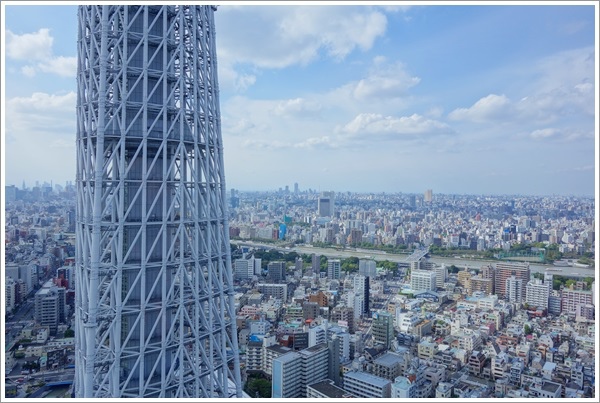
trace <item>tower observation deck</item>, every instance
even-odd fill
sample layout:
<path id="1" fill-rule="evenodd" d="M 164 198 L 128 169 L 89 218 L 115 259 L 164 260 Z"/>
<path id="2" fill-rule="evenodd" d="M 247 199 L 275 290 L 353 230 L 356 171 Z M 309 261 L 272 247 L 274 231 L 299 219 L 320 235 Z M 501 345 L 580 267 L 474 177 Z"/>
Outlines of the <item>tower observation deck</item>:
<path id="1" fill-rule="evenodd" d="M 86 5 L 78 7 L 77 184 L 75 351 L 75 393 L 78 398 L 166 397 L 171 398 L 242 397 L 239 364 L 224 174 L 215 43 L 214 6 L 158 6 Z"/>

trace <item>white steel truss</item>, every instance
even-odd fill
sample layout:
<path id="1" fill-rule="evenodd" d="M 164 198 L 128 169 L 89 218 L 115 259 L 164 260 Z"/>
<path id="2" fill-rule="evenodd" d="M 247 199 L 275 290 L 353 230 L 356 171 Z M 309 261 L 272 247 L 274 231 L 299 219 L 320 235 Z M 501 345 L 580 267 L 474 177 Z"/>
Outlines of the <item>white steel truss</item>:
<path id="1" fill-rule="evenodd" d="M 219 107 L 213 6 L 87 6 L 78 7 L 77 194 L 76 309 L 76 367 L 75 392 L 77 397 L 241 397 L 241 387 L 235 318 Z"/>

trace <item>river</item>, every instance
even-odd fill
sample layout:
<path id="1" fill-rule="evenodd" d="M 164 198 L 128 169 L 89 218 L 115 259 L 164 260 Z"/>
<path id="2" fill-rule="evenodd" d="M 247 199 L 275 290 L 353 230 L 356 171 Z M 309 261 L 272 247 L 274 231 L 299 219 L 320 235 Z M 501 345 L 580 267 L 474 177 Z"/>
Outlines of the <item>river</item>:
<path id="1" fill-rule="evenodd" d="M 293 251 L 298 253 L 309 254 L 316 253 L 327 257 L 340 258 L 356 257 L 360 258 L 371 257 L 378 261 L 388 260 L 395 262 L 401 262 L 405 260 L 408 255 L 394 254 L 389 254 L 383 251 L 362 249 L 358 251 L 354 250 L 336 250 L 329 248 L 322 248 L 307 246 L 297 246 L 286 248 L 269 244 L 262 244 L 257 242 L 232 240 L 231 243 L 238 245 L 240 244 L 258 247 L 265 247 L 278 250 L 284 252 L 289 252 Z M 574 277 L 595 277 L 595 267 L 588 268 L 565 266 L 556 266 L 549 264 L 530 263 L 530 269 L 532 273 L 538 272 L 542 273 L 549 269 L 553 269 L 553 274 Z M 437 264 L 455 265 L 456 267 L 463 268 L 467 266 L 470 268 L 479 268 L 484 265 L 489 264 L 495 264 L 499 262 L 498 260 L 480 260 L 446 257 L 439 257 L 433 256 L 429 260 Z"/>

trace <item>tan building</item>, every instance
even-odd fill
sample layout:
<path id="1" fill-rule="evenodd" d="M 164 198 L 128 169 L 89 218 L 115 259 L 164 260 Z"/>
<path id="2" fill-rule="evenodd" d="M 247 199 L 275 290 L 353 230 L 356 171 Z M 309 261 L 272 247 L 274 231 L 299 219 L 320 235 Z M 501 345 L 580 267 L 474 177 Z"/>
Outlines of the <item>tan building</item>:
<path id="1" fill-rule="evenodd" d="M 483 278 L 479 276 L 470 278 L 470 288 L 471 294 L 478 292 L 482 292 L 488 295 L 493 294 L 493 280 L 489 278 Z"/>
<path id="2" fill-rule="evenodd" d="M 308 299 L 309 302 L 314 302 L 318 303 L 320 307 L 324 307 L 328 306 L 328 298 L 326 294 L 322 291 L 319 291 L 318 293 L 310 295 Z"/>
<path id="3" fill-rule="evenodd" d="M 421 359 L 426 359 L 433 358 L 435 354 L 436 354 L 438 350 L 438 346 L 436 343 L 432 342 L 425 341 L 421 341 L 418 345 L 418 358 Z"/>
<path id="4" fill-rule="evenodd" d="M 468 271 L 467 271 L 465 267 L 465 270 L 459 272 L 457 276 L 458 278 L 458 285 L 460 285 L 463 289 L 466 294 L 471 294 L 471 282 L 472 274 Z"/>

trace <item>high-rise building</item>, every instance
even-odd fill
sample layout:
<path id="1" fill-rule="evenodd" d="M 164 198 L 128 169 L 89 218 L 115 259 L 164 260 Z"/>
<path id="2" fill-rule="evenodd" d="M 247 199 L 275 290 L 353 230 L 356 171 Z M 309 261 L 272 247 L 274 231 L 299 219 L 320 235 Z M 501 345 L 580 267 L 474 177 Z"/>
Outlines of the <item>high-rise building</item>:
<path id="1" fill-rule="evenodd" d="M 471 280 L 472 276 L 471 272 L 469 272 L 467 267 L 465 267 L 465 269 L 461 271 L 457 274 L 457 284 L 463 288 L 465 294 L 470 294 L 471 292 Z"/>
<path id="2" fill-rule="evenodd" d="M 482 292 L 486 295 L 493 295 L 493 283 L 492 279 L 488 278 L 482 278 L 480 275 L 470 278 L 470 290 L 471 294 L 478 292 Z"/>
<path id="3" fill-rule="evenodd" d="M 104 5 L 78 6 L 77 179 L 75 354 L 75 394 L 77 398 L 183 398 L 242 397 L 229 238 L 217 73 L 214 18 L 215 6 L 179 5 Z"/>
<path id="4" fill-rule="evenodd" d="M 318 213 L 319 217 L 333 217 L 334 213 L 335 198 L 333 190 L 326 192 L 322 192 L 318 199 Z"/>
<path id="5" fill-rule="evenodd" d="M 528 282 L 526 286 L 526 301 L 528 305 L 538 308 L 536 309 L 546 310 L 548 307 L 549 298 L 551 289 L 551 283 L 543 282 L 539 279 L 533 279 Z"/>
<path id="6" fill-rule="evenodd" d="M 349 333 L 354 333 L 354 311 L 352 307 L 339 306 L 334 308 L 333 308 L 331 316 L 332 321 L 338 323 L 338 325 L 347 327 Z"/>
<path id="7" fill-rule="evenodd" d="M 249 258 L 251 259 L 236 259 L 234 262 L 234 278 L 238 280 L 244 280 L 251 279 L 255 274 L 255 267 L 257 260 L 260 266 L 260 259 Z"/>
<path id="8" fill-rule="evenodd" d="M 51 334 L 56 334 L 59 323 L 64 323 L 66 316 L 66 291 L 64 287 L 59 287 L 53 284 L 52 280 L 48 280 L 41 289 L 36 292 L 35 297 L 35 320 L 42 326 L 48 326 Z"/>
<path id="9" fill-rule="evenodd" d="M 432 202 L 432 191 L 431 189 L 427 189 L 424 193 L 424 202 Z"/>
<path id="10" fill-rule="evenodd" d="M 411 289 L 414 291 L 420 291 L 431 290 L 435 291 L 437 286 L 436 276 L 436 272 L 431 270 L 423 270 L 417 269 L 411 271 Z"/>
<path id="11" fill-rule="evenodd" d="M 365 276 L 369 277 L 373 277 L 373 278 L 377 276 L 376 265 L 376 263 L 374 259 L 360 259 L 359 262 L 359 274 Z"/>
<path id="12" fill-rule="evenodd" d="M 480 276 L 485 279 L 491 279 L 492 281 L 492 291 L 489 293 L 491 294 L 494 292 L 495 288 L 495 268 L 491 265 L 485 265 L 480 267 Z"/>
<path id="13" fill-rule="evenodd" d="M 563 289 L 561 298 L 562 302 L 562 313 L 575 313 L 578 305 L 588 305 L 594 304 L 592 291 L 580 290 Z"/>
<path id="14" fill-rule="evenodd" d="M 273 261 L 275 262 L 270 262 L 267 266 L 268 273 L 268 277 L 274 282 L 282 282 L 286 280 L 286 262 L 282 261 Z"/>
<path id="15" fill-rule="evenodd" d="M 436 287 L 439 288 L 443 288 L 448 276 L 448 269 L 445 264 L 443 264 L 439 266 L 436 265 L 433 269 L 436 275 Z"/>
<path id="16" fill-rule="evenodd" d="M 503 262 L 496 263 L 495 276 L 495 293 L 500 298 L 506 298 L 506 280 L 513 275 L 517 278 L 520 278 L 525 286 L 530 279 L 530 272 L 529 263 Z M 526 287 L 522 286 L 522 292 L 521 301 L 526 300 Z"/>
<path id="17" fill-rule="evenodd" d="M 261 283 L 257 285 L 257 290 L 267 298 L 272 297 L 278 299 L 284 302 L 287 300 L 288 288 L 288 284 L 281 284 Z"/>
<path id="18" fill-rule="evenodd" d="M 350 230 L 350 234 L 348 237 L 348 243 L 351 245 L 356 245 L 361 243 L 362 241 L 363 231 L 357 228 L 353 228 Z"/>
<path id="19" fill-rule="evenodd" d="M 513 275 L 505 280 L 505 299 L 510 302 L 514 302 L 519 303 L 523 301 L 523 287 L 523 280 Z"/>
<path id="20" fill-rule="evenodd" d="M 327 277 L 331 280 L 336 279 L 340 279 L 341 271 L 341 261 L 338 259 L 329 259 L 328 262 L 328 268 Z"/>
<path id="21" fill-rule="evenodd" d="M 372 330 L 375 342 L 382 344 L 389 349 L 393 340 L 394 336 L 393 319 L 394 319 L 393 315 L 387 312 L 378 312 L 373 315 Z"/>
<path id="22" fill-rule="evenodd" d="M 370 282 L 368 277 L 361 275 L 355 275 L 353 282 L 353 286 L 355 294 L 363 297 L 363 307 L 362 314 L 368 314 L 370 310 L 369 302 L 370 296 Z"/>
<path id="23" fill-rule="evenodd" d="M 279 357 L 273 360 L 272 381 L 272 398 L 299 398 L 306 397 L 306 390 L 308 385 L 327 379 L 329 374 L 330 356 L 330 351 L 326 343 L 322 343 L 305 349 L 298 352 L 290 352 Z"/>
<path id="24" fill-rule="evenodd" d="M 362 371 L 348 371 L 344 376 L 344 390 L 359 398 L 391 398 L 391 381 Z"/>
<path id="25" fill-rule="evenodd" d="M 7 313 L 13 310 L 16 304 L 16 297 L 17 293 L 16 291 L 17 289 L 15 281 L 9 275 L 5 279 L 5 309 Z"/>
<path id="26" fill-rule="evenodd" d="M 321 260 L 320 255 L 314 254 L 312 254 L 311 257 L 311 265 L 313 274 L 316 274 L 318 277 L 318 275 L 320 271 L 320 262 Z"/>

